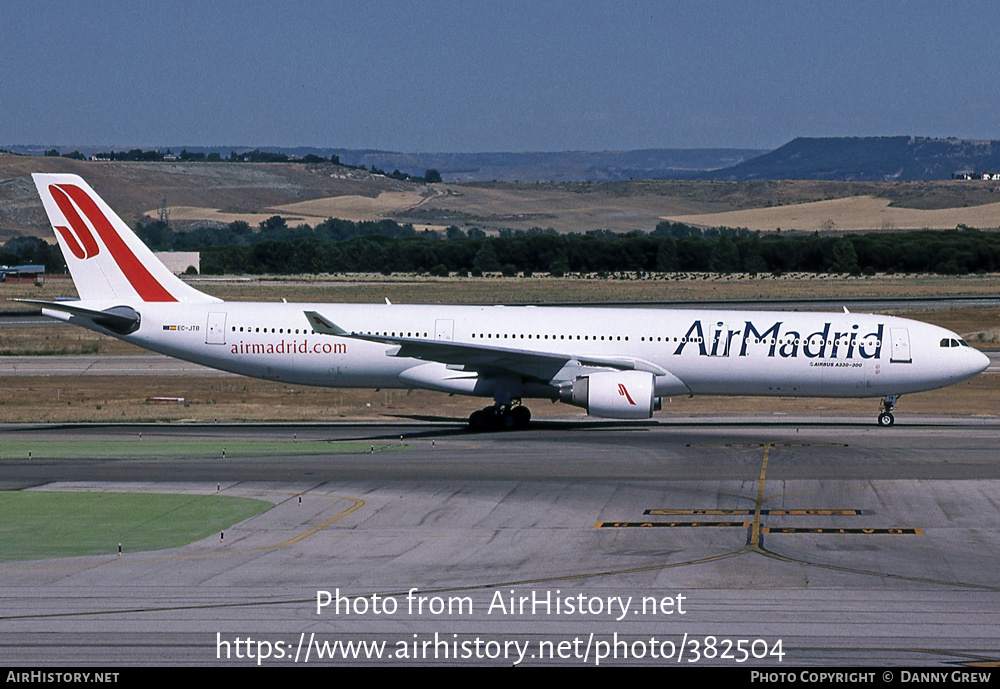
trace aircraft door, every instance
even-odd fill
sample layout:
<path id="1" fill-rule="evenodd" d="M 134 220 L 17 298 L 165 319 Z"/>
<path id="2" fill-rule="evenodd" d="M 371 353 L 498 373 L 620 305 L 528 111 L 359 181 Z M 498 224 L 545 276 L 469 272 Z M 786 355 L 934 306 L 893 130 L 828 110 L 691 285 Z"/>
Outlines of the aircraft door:
<path id="1" fill-rule="evenodd" d="M 208 315 L 206 330 L 206 344 L 225 344 L 226 340 L 225 329 L 227 314 L 224 312 L 213 312 Z"/>
<path id="2" fill-rule="evenodd" d="M 710 337 L 708 345 L 708 352 L 710 356 L 717 357 L 728 357 L 730 353 L 730 343 L 731 337 L 728 325 L 722 322 L 713 323 L 710 329 Z"/>
<path id="3" fill-rule="evenodd" d="M 449 342 L 453 341 L 454 320 L 450 319 L 439 319 L 435 321 L 435 340 Z"/>
<path id="4" fill-rule="evenodd" d="M 890 358 L 890 363 L 912 363 L 908 332 L 908 328 L 890 328 L 890 336 L 892 348 Z"/>

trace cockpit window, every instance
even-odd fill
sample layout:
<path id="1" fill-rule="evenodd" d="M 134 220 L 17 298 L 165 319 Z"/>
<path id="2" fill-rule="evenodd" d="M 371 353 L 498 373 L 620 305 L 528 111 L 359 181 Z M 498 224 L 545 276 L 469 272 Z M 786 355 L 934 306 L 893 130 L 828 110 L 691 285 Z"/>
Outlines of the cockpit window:
<path id="1" fill-rule="evenodd" d="M 949 338 L 945 338 L 940 341 L 940 345 L 939 346 L 943 348 L 945 347 L 949 347 L 951 346 Z"/>
<path id="2" fill-rule="evenodd" d="M 945 338 L 940 341 L 940 347 L 957 347 L 962 346 L 969 347 L 969 345 L 963 340 L 951 338 Z"/>

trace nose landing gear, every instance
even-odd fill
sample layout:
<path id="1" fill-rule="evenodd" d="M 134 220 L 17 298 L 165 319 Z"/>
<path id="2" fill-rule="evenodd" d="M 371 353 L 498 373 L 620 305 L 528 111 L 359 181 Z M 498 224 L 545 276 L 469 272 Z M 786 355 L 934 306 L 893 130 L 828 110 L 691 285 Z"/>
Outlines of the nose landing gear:
<path id="1" fill-rule="evenodd" d="M 894 423 L 894 417 L 892 412 L 898 400 L 898 395 L 887 395 L 883 400 L 880 408 L 880 412 L 878 416 L 878 425 L 882 427 L 891 427 Z"/>

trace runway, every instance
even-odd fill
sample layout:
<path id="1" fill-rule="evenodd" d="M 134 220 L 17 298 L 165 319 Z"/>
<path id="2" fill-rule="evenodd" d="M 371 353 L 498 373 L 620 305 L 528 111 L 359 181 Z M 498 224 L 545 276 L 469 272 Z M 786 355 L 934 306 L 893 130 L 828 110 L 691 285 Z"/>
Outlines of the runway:
<path id="1" fill-rule="evenodd" d="M 4 460 L 3 488 L 215 493 L 255 497 L 276 503 L 270 511 L 230 528 L 224 536 L 165 551 L 0 564 L 0 651 L 9 664 L 257 664 L 309 663 L 554 665 L 709 664 L 737 666 L 934 665 L 1000 661 L 1000 604 L 997 421 L 910 417 L 892 429 L 875 428 L 869 418 L 746 424 L 677 420 L 667 423 L 542 422 L 528 432 L 476 435 L 449 425 L 85 426 L 0 428 L 0 439 L 131 438 L 142 432 L 144 442 L 236 436 L 244 440 L 364 439 L 375 452 L 215 460 Z M 317 611 L 317 596 L 342 599 Z M 406 451 L 381 452 L 402 437 Z"/>
<path id="2" fill-rule="evenodd" d="M 160 354 L 144 353 L 140 354 L 29 356 L 0 356 L 0 377 L 51 376 L 197 376 L 220 377 L 237 375 Z"/>

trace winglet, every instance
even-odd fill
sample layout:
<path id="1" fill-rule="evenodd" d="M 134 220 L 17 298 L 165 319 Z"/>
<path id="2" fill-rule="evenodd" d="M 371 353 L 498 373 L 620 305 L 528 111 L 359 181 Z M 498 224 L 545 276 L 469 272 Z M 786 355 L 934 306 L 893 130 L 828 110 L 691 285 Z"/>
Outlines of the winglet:
<path id="1" fill-rule="evenodd" d="M 328 320 L 318 313 L 314 311 L 304 311 L 305 314 L 310 323 L 317 332 L 324 334 L 338 336 L 346 336 L 351 334 Z"/>

